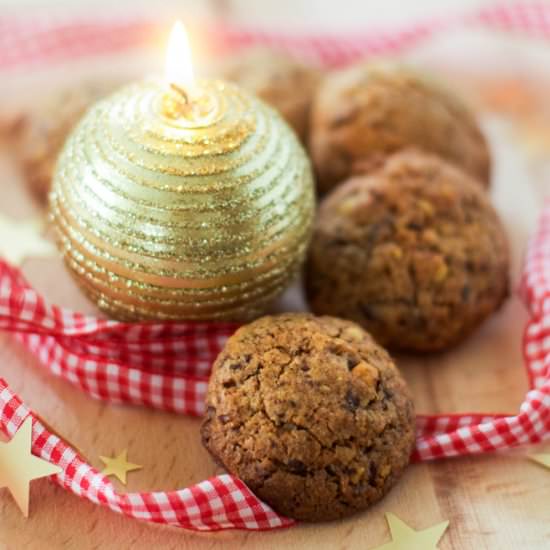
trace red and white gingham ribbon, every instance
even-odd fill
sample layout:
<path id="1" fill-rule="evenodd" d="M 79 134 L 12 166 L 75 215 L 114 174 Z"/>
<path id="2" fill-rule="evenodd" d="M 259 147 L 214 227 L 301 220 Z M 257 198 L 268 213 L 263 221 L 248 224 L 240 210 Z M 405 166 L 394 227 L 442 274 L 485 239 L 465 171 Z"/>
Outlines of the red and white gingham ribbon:
<path id="1" fill-rule="evenodd" d="M 262 30 L 221 26 L 193 26 L 203 45 L 211 48 L 214 53 L 257 44 L 271 46 L 302 58 L 307 58 L 323 66 L 341 65 L 367 56 L 394 54 L 412 47 L 441 31 L 467 26 L 522 34 L 550 40 L 550 4 L 542 0 L 532 1 L 498 4 L 465 14 L 452 14 L 396 28 L 380 29 L 369 28 L 367 32 L 344 35 L 308 34 L 292 35 Z M 157 38 L 159 29 L 168 27 L 172 21 L 152 21 L 151 15 L 88 17 L 37 15 L 25 14 L 24 17 L 0 16 L 0 69 L 56 62 L 84 56 L 110 54 L 142 46 Z"/>
<path id="2" fill-rule="evenodd" d="M 0 329 L 14 332 L 52 374 L 64 378 L 93 397 L 107 401 L 149 406 L 177 413 L 199 415 L 204 412 L 204 397 L 211 364 L 236 325 L 209 323 L 126 324 L 92 318 L 47 304 L 28 284 L 18 270 L 0 261 Z M 525 362 L 531 386 L 517 415 L 457 414 L 419 417 L 416 449 L 413 458 L 423 460 L 494 451 L 528 443 L 536 443 L 550 437 L 550 202 L 546 204 L 538 230 L 529 244 L 521 292 L 532 316 L 523 339 Z M 33 453 L 63 468 L 53 479 L 73 493 L 131 517 L 198 530 L 215 530 L 236 528 L 261 530 L 289 526 L 295 522 L 279 515 L 260 501 L 241 481 L 229 475 L 221 475 L 179 491 L 146 493 L 117 493 L 110 481 L 85 462 L 75 451 L 48 430 L 33 416 Z M 345 63 L 366 54 L 395 53 L 444 28 L 462 24 L 472 24 L 550 39 L 550 5 L 540 1 L 491 7 L 466 16 L 445 18 L 403 29 L 352 37 L 291 37 L 262 32 L 216 28 L 216 44 L 226 48 L 257 43 L 268 44 L 328 65 Z M 0 69 L 123 50 L 140 44 L 155 26 L 143 18 L 91 20 L 0 17 Z M 0 428 L 11 437 L 31 412 L 11 390 L 0 378 Z"/>
<path id="3" fill-rule="evenodd" d="M 44 299 L 26 283 L 18 271 L 0 261 L 0 328 L 15 332 L 52 373 L 68 380 L 94 397 L 112 401 L 145 405 L 172 411 L 194 414 L 203 412 L 203 399 L 210 364 L 235 326 L 219 324 L 129 324 L 98 320 L 46 305 Z M 550 202 L 548 200 L 537 232 L 531 240 L 527 254 L 522 286 L 522 292 L 532 316 L 525 331 L 524 354 L 531 387 L 517 415 L 454 414 L 418 417 L 416 447 L 413 459 L 424 460 L 501 450 L 550 438 Z M 199 530 L 214 530 L 231 528 L 268 529 L 292 525 L 292 521 L 277 514 L 253 495 L 240 480 L 228 475 L 218 476 L 181 491 L 125 494 L 117 493 L 110 482 L 79 457 L 77 453 L 35 419 L 33 434 L 33 452 L 64 469 L 54 480 L 78 495 L 132 517 Z M 7 435 L 13 435 L 30 412 L 17 396 L 10 391 L 5 381 L 0 378 L 0 426 Z"/>
<path id="4" fill-rule="evenodd" d="M 546 203 L 536 233 L 530 238 L 522 278 L 521 293 L 531 316 L 524 333 L 523 352 L 530 388 L 517 415 L 499 415 L 463 414 L 428 416 L 420 416 L 417 420 L 418 435 L 414 459 L 423 460 L 460 455 L 489 452 L 526 444 L 534 444 L 550 438 L 550 198 Z"/>
<path id="5" fill-rule="evenodd" d="M 170 492 L 127 493 L 117 492 L 112 482 L 83 460 L 78 453 L 55 435 L 50 432 L 33 416 L 33 437 L 32 447 L 34 454 L 62 468 L 62 472 L 52 477 L 58 484 L 77 495 L 117 512 L 139 519 L 202 531 L 214 531 L 224 529 L 236 529 L 263 530 L 291 526 L 294 521 L 277 514 L 253 494 L 240 479 L 227 474 L 214 477 L 187 488 Z M 4 380 L 0 378 L 0 421 L 2 429 L 6 434 L 13 436 L 31 412 L 9 388 Z"/>
<path id="6" fill-rule="evenodd" d="M 43 297 L 30 287 L 18 270 L 0 260 L 0 329 L 17 333 L 17 337 L 29 348 L 54 375 L 62 377 L 96 398 L 115 403 L 126 403 L 149 406 L 168 411 L 185 414 L 200 415 L 204 413 L 204 400 L 211 366 L 229 336 L 238 325 L 226 323 L 178 323 L 130 324 L 98 319 L 47 304 Z"/>
<path id="7" fill-rule="evenodd" d="M 222 323 L 209 324 L 201 323 L 129 324 L 96 319 L 47 304 L 41 295 L 30 287 L 18 270 L 0 260 L 0 328 L 14 333 L 40 360 L 51 373 L 69 381 L 93 397 L 112 402 L 144 405 L 178 413 L 199 415 L 204 412 L 204 400 L 211 364 L 236 326 Z M 52 477 L 63 487 L 84 498 L 135 518 L 198 530 L 243 529 L 262 530 L 288 526 L 295 522 L 277 514 L 259 499 L 238 479 L 230 475 L 220 475 L 179 491 L 144 493 L 118 493 L 110 481 L 82 459 L 75 450 L 46 429 L 36 417 L 9 388 L 5 380 L 0 378 L 0 428 L 8 435 L 13 436 L 30 413 L 33 417 L 33 453 L 63 468 L 62 473 Z"/>

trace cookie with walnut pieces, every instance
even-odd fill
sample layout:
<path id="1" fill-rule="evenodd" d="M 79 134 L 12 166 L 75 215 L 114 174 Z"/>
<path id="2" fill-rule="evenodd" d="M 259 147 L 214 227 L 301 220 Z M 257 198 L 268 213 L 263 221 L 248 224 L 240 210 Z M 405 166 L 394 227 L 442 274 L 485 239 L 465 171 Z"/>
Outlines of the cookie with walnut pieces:
<path id="1" fill-rule="evenodd" d="M 32 194 L 45 206 L 51 186 L 53 171 L 60 151 L 66 139 L 84 113 L 93 103 L 106 95 L 117 87 L 113 81 L 85 82 L 53 91 L 37 102 L 34 107 L 21 111 L 18 117 L 18 123 L 13 125 L 12 138 L 11 142 L 16 158 L 20 164 L 26 181 Z"/>
<path id="2" fill-rule="evenodd" d="M 283 515 L 302 520 L 319 521 L 340 518 L 364 509 L 384 496 L 399 478 L 407 465 L 413 448 L 415 423 L 413 405 L 407 386 L 391 358 L 366 332 L 354 323 L 330 317 L 315 317 L 309 314 L 290 313 L 264 317 L 241 328 L 231 337 L 215 362 L 207 396 L 207 413 L 202 426 L 203 443 L 218 463 L 240 478 L 262 499 Z"/>
<path id="3" fill-rule="evenodd" d="M 316 173 L 319 192 L 326 193 L 352 175 L 367 172 L 379 159 L 404 148 L 414 147 L 438 155 L 461 168 L 486 187 L 489 183 L 491 158 L 488 145 L 472 112 L 461 99 L 427 76 L 396 63 L 360 63 L 325 77 L 313 101 L 309 147 Z"/>
<path id="4" fill-rule="evenodd" d="M 416 151 L 405 151 L 391 156 L 373 174 L 353 178 L 329 194 L 321 204 L 306 265 L 306 292 L 311 309 L 317 314 L 335 315 L 358 322 L 382 344 L 390 348 L 423 352 L 443 350 L 461 341 L 502 305 L 509 293 L 509 254 L 506 234 L 499 218 L 482 187 L 465 173 L 435 156 Z"/>
<path id="5" fill-rule="evenodd" d="M 227 79 L 233 81 L 254 93 L 269 104 L 277 109 L 295 131 L 302 142 L 306 142 L 308 132 L 310 111 L 312 100 L 321 78 L 321 72 L 315 68 L 299 62 L 282 53 L 263 48 L 256 48 L 247 49 L 224 60 L 220 68 L 220 73 Z"/>

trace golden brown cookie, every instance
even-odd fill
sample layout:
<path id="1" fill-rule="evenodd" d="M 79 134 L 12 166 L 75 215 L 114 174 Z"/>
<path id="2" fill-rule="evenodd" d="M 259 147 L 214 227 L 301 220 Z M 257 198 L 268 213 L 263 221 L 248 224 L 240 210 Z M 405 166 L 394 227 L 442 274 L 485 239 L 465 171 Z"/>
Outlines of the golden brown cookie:
<path id="1" fill-rule="evenodd" d="M 409 460 L 414 441 L 414 412 L 410 394 L 403 379 L 388 354 L 364 331 L 354 323 L 330 317 L 317 317 L 307 314 L 285 314 L 265 317 L 241 328 L 231 337 L 215 362 L 207 396 L 207 414 L 202 426 L 203 443 L 217 461 L 231 473 L 239 477 L 261 498 L 281 514 L 301 520 L 318 521 L 343 517 L 364 509 L 384 496 L 401 475 Z"/>
<path id="2" fill-rule="evenodd" d="M 281 53 L 266 49 L 254 48 L 228 59 L 221 69 L 222 76 L 241 85 L 254 93 L 278 110 L 297 133 L 302 142 L 306 141 L 312 99 L 320 80 L 320 71 L 300 63 Z"/>
<path id="3" fill-rule="evenodd" d="M 358 322 L 382 344 L 392 348 L 420 351 L 442 350 L 462 340 L 503 303 L 509 292 L 509 259 L 506 235 L 498 216 L 481 186 L 460 170 L 433 155 L 409 150 L 389 157 L 379 169 L 368 176 L 355 177 L 334 190 L 321 204 L 307 263 L 306 288 L 309 303 L 314 313 L 340 316 Z"/>
<path id="4" fill-rule="evenodd" d="M 45 204 L 50 190 L 53 170 L 59 153 L 68 135 L 82 115 L 91 104 L 111 91 L 116 86 L 111 82 L 81 83 L 73 88 L 63 89 L 47 97 L 33 109 L 20 115 L 18 124 L 13 126 L 14 130 L 12 134 L 14 149 L 32 193 L 41 203 Z"/>
<path id="5" fill-rule="evenodd" d="M 457 165 L 488 186 L 490 172 L 490 153 L 485 139 L 479 128 L 473 115 L 459 99 L 436 84 L 397 64 L 372 63 L 357 65 L 326 77 L 320 87 L 313 103 L 309 144 L 318 179 L 319 192 L 325 193 L 354 173 L 366 173 L 374 159 L 375 165 L 378 159 L 402 148 L 412 146 L 437 154 Z"/>

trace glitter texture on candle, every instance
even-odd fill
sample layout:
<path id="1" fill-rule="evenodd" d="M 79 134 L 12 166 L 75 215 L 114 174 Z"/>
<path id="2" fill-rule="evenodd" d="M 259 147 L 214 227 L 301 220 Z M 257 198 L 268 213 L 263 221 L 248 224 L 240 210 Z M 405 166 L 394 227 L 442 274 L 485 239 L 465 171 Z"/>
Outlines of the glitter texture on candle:
<path id="1" fill-rule="evenodd" d="M 299 270 L 308 243 L 314 211 L 314 192 L 310 162 L 293 132 L 273 109 L 234 85 L 218 81 L 198 82 L 203 108 L 192 116 L 180 116 L 166 111 L 166 98 L 177 106 L 178 99 L 159 81 L 147 81 L 126 87 L 93 107 L 84 117 L 68 140 L 58 161 L 50 203 L 51 215 L 66 263 L 87 295 L 110 316 L 121 319 L 217 319 L 246 320 L 261 314 Z"/>

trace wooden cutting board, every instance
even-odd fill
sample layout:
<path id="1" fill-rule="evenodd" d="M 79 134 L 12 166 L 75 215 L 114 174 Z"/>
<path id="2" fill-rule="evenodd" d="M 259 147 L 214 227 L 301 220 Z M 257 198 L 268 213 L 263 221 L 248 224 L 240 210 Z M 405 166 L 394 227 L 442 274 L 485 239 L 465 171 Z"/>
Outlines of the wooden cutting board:
<path id="1" fill-rule="evenodd" d="M 5 489 L 0 491 L 0 549 L 150 549 L 263 548 L 370 549 L 390 540 L 383 513 L 393 512 L 415 529 L 426 528 L 448 518 L 450 525 L 439 546 L 443 550 L 543 549 L 550 547 L 550 472 L 526 460 L 527 448 L 504 454 L 463 458 L 410 466 L 403 479 L 384 500 L 366 512 L 342 521 L 296 527 L 271 533 L 236 532 L 199 534 L 127 519 L 82 500 L 46 480 L 33 482 L 31 490 L 31 516 L 24 519 Z M 49 375 L 36 359 L 8 336 L 0 334 L 0 375 L 39 414 L 66 439 L 78 447 L 94 466 L 100 467 L 99 455 L 109 455 L 127 447 L 130 461 L 144 465 L 144 469 L 129 475 L 128 490 L 160 490 L 182 488 L 219 472 L 199 441 L 200 420 L 134 407 L 115 406 L 94 401 L 70 385 Z M 426 358 L 396 357 L 413 391 L 419 413 L 458 412 L 516 412 L 528 387 L 521 355 L 521 336 L 528 315 L 515 295 L 496 316 L 484 324 L 476 334 L 452 352 Z M 532 230 L 541 207 L 544 188 L 538 179 L 539 174 L 511 139 L 507 120 L 490 115 L 485 122 L 496 160 L 492 198 L 506 224 L 513 251 L 513 281 L 517 283 L 527 236 Z M 59 258 L 28 261 L 23 265 L 26 276 L 52 302 L 86 312 L 96 312 L 71 281 Z M 0 212 L 22 219 L 38 213 L 7 150 L 0 157 Z M 299 308 L 296 288 L 279 303 L 279 309 Z"/>

